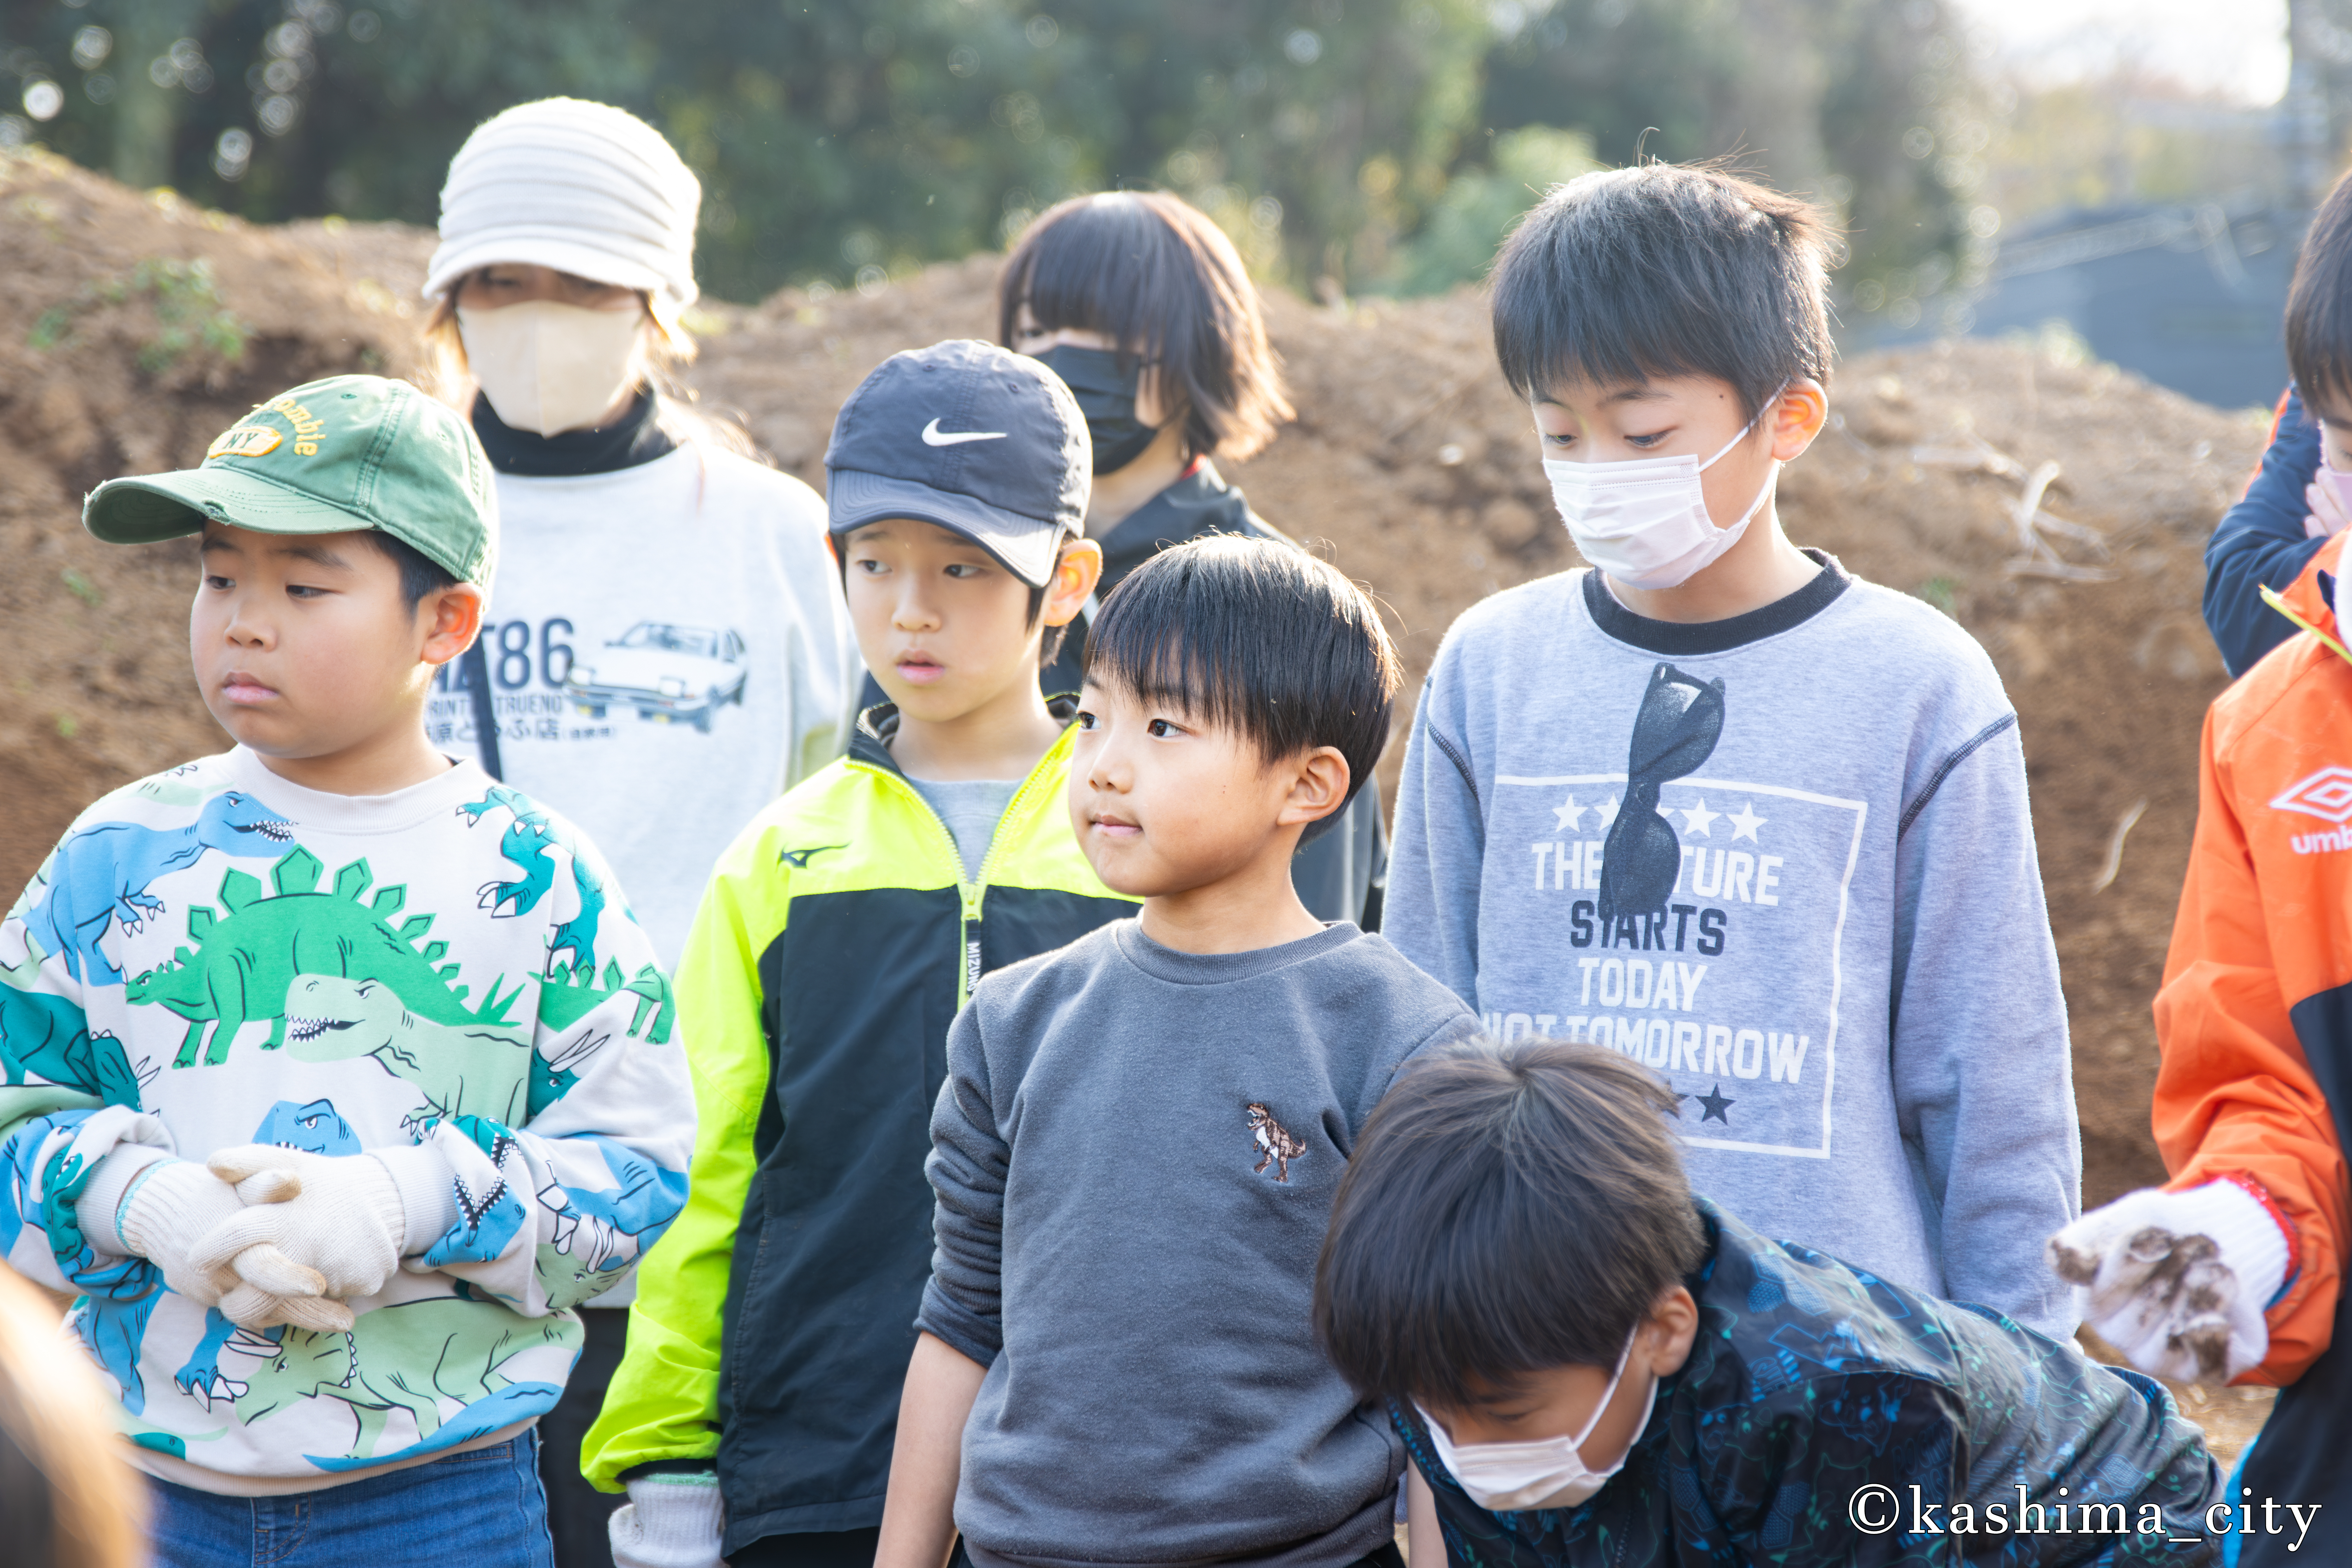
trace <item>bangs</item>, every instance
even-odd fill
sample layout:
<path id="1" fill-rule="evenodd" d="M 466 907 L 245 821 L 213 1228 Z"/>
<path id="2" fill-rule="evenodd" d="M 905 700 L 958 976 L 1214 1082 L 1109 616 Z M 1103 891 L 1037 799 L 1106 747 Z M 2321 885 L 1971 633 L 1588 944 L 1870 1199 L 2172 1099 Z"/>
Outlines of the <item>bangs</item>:
<path id="1" fill-rule="evenodd" d="M 1277 363 L 1265 335 L 1255 289 L 1229 238 L 1200 210 L 1167 193 L 1110 192 L 1070 199 L 1047 211 L 1026 230 L 1009 258 L 999 283 L 999 342 L 1012 347 L 1021 307 L 1025 303 L 1041 331 L 1075 329 L 1101 333 L 1114 343 L 1122 373 L 1139 358 L 1151 371 L 1171 416 L 1184 419 L 1190 452 L 1244 458 L 1262 449 L 1294 412 L 1283 393 Z"/>
<path id="2" fill-rule="evenodd" d="M 1832 352 L 1825 300 L 1828 230 L 1807 203 L 1715 170 L 1656 164 L 1584 175 L 1552 191 L 1507 241 L 1493 275 L 1493 333 L 1500 369 L 1514 391 L 1534 402 L 1565 380 L 1614 386 L 1674 377 L 1706 376 L 1729 383 L 1751 419 L 1781 386 L 1802 377 L 1827 383 Z"/>
<path id="3" fill-rule="evenodd" d="M 1108 598 L 1089 632 L 1086 656 L 1087 682 L 1179 710 L 1190 719 L 1242 736 L 1270 763 L 1320 745 L 1338 749 L 1349 766 L 1349 801 L 1368 781 L 1386 741 L 1400 670 L 1388 634 L 1369 597 L 1328 563 L 1286 544 L 1219 535 L 1167 550 L 1131 573 Z M 1302 843 L 1336 825 L 1346 806 L 1308 826 Z"/>

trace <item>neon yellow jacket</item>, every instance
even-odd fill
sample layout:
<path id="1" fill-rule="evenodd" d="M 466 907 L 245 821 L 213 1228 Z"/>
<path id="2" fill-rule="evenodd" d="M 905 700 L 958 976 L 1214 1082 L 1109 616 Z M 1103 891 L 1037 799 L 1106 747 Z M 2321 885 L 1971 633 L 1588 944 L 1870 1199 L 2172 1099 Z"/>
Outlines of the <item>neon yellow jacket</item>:
<path id="1" fill-rule="evenodd" d="M 699 1115 L 687 1207 L 641 1268 L 625 1355 L 583 1448 L 587 1479 L 609 1492 L 635 1467 L 714 1461 L 728 1504 L 727 1553 L 770 1534 L 866 1528 L 879 1522 L 899 1395 L 930 1260 L 932 1195 L 923 1173 L 949 1025 L 982 973 L 1056 947 L 1137 908 L 1099 883 L 1071 835 L 1066 800 L 1070 734 L 1052 747 L 1016 792 L 971 884 L 949 830 L 896 766 L 886 746 L 897 716 L 887 705 L 866 714 L 849 753 L 788 793 L 751 822 L 721 858 L 693 924 L 675 984 Z"/>

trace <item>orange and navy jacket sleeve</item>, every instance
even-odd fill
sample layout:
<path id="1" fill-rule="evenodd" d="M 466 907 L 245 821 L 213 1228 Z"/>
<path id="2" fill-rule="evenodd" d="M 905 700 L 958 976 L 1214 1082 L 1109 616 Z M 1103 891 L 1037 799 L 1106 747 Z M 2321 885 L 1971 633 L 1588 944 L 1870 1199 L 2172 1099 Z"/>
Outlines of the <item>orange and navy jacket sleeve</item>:
<path id="1" fill-rule="evenodd" d="M 2154 1105 L 2154 1132 L 2177 1191 L 2219 1178 L 2235 1180 L 2261 1196 L 2287 1231 L 2288 1279 L 2267 1311 L 2270 1353 L 2242 1383 L 2290 1384 L 2327 1347 L 2342 1276 L 2348 1220 L 2343 1121 L 2352 1115 L 2352 664 L 2315 636 L 2301 636 L 2217 700 L 2204 727 L 2197 831 L 2155 1017 L 2161 1056 Z M 2318 627 L 2333 636 L 2333 615 L 2299 584 L 2287 599 L 2321 608 Z M 2305 575 L 2332 569 L 2343 548 L 2334 541 Z"/>
<path id="2" fill-rule="evenodd" d="M 2305 569 L 2320 543 L 2305 533 L 2305 520 L 2310 510 L 2305 494 L 2320 463 L 2320 436 L 2316 422 L 2307 417 L 2296 391 L 2290 386 L 2277 406 L 2266 447 L 2241 498 L 2221 518 L 2204 552 L 2207 573 L 2202 605 L 2204 618 L 2231 675 L 2240 676 L 2293 633 L 2290 626 L 2269 610 L 2261 598 L 2262 588 L 2284 589 Z"/>

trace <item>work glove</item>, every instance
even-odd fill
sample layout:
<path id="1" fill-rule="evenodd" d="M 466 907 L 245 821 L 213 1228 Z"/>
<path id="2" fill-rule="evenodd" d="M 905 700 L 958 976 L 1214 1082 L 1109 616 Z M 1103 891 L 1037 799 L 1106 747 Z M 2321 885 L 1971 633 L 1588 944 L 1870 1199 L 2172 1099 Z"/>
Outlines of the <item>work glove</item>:
<path id="1" fill-rule="evenodd" d="M 609 1546 L 615 1568 L 721 1568 L 722 1500 L 715 1472 L 657 1473 L 626 1482 L 629 1501 L 609 1516 Z"/>
<path id="2" fill-rule="evenodd" d="M 2286 1237 L 2263 1205 L 2233 1181 L 2219 1180 L 2183 1192 L 2142 1189 L 2078 1219 L 2049 1239 L 2045 1249 L 2053 1270 L 2077 1287 L 2077 1302 L 2086 1321 L 2137 1369 L 2178 1382 L 2222 1385 L 2260 1363 L 2269 1348 L 2263 1311 L 2284 1279 L 2288 1252 Z"/>
<path id="3" fill-rule="evenodd" d="M 317 1331 L 348 1331 L 354 1319 L 344 1300 L 378 1294 L 399 1268 L 407 1225 L 401 1190 L 385 1163 L 368 1153 L 331 1157 L 280 1146 L 249 1145 L 220 1151 L 208 1160 L 211 1174 L 232 1186 L 245 1205 L 215 1226 L 191 1248 L 191 1263 L 199 1269 L 227 1269 L 235 1283 L 222 1292 L 218 1308 L 232 1321 L 254 1330 L 286 1321 Z"/>
<path id="4" fill-rule="evenodd" d="M 123 1143 L 100 1161 L 75 1207 L 86 1240 L 101 1251 L 138 1256 L 158 1266 L 169 1289 L 205 1308 L 217 1305 L 224 1291 L 237 1283 L 230 1272 L 193 1266 L 190 1256 L 194 1244 L 244 1206 L 235 1191 L 197 1162 L 177 1158 L 145 1145 Z"/>

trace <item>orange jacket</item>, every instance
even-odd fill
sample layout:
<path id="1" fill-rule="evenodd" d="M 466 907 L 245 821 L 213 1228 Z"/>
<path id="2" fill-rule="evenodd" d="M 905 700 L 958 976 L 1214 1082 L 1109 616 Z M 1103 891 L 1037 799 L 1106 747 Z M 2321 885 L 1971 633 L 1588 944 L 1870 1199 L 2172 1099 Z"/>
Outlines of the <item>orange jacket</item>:
<path id="1" fill-rule="evenodd" d="M 2286 1285 L 2268 1310 L 2269 1354 L 2238 1382 L 2282 1385 L 2294 1382 L 2329 1344 L 2351 1220 L 2343 1128 L 2352 1114 L 2352 655 L 2344 651 L 2332 597 L 2347 534 L 2327 542 L 2279 601 L 2306 630 L 2269 654 L 2212 703 L 2203 730 L 2199 816 L 2188 874 L 2155 1014 L 2160 1058 L 2152 1122 L 2175 1191 L 2229 1177 L 2263 1195 L 2288 1235 Z"/>

